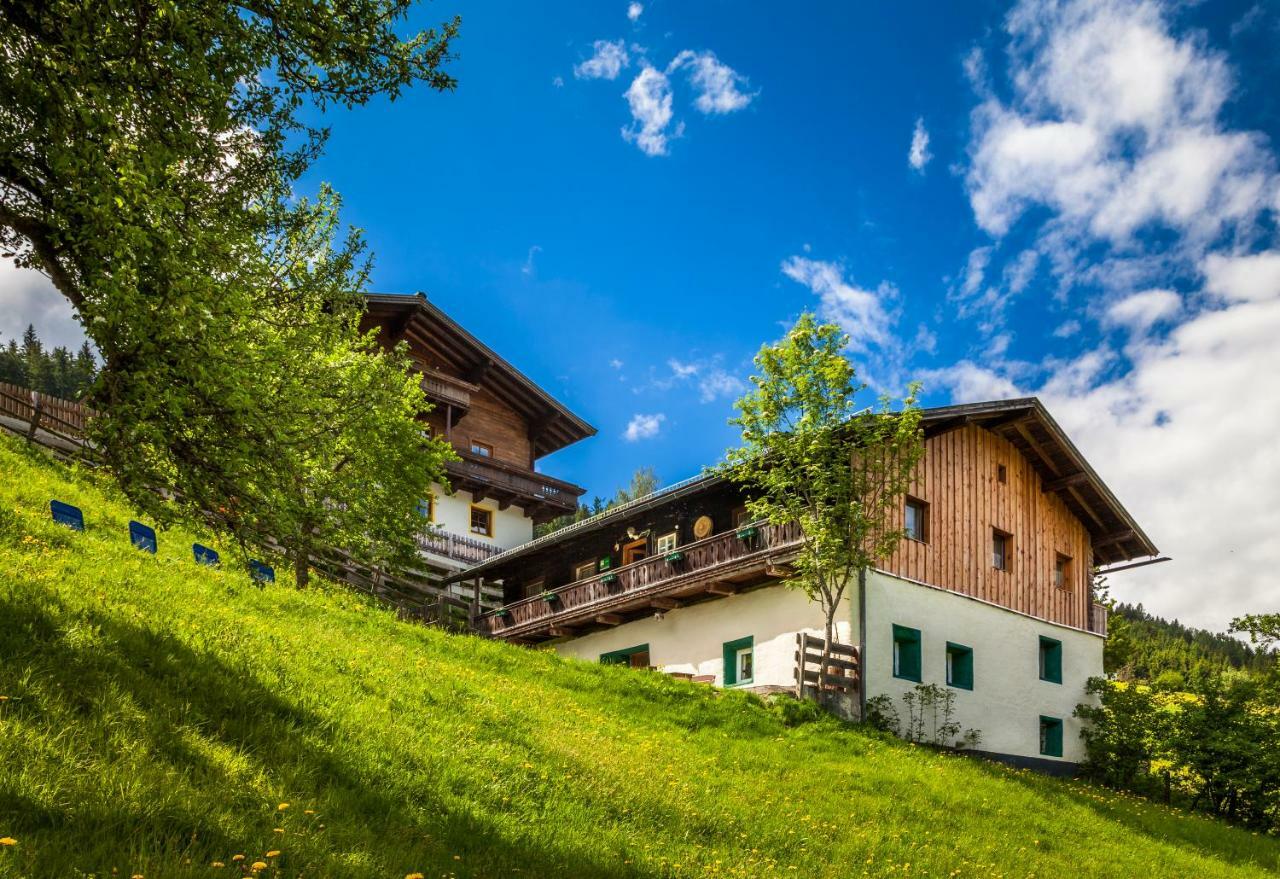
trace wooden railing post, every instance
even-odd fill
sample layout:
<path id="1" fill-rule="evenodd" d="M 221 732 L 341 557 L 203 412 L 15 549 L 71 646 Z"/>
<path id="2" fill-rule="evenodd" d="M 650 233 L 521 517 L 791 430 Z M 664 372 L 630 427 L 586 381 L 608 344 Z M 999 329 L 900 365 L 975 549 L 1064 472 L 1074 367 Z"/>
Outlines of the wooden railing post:
<path id="1" fill-rule="evenodd" d="M 29 445 L 34 441 L 40 422 L 42 410 L 42 401 L 40 393 L 34 390 L 29 392 L 31 395 L 33 412 L 26 440 Z"/>

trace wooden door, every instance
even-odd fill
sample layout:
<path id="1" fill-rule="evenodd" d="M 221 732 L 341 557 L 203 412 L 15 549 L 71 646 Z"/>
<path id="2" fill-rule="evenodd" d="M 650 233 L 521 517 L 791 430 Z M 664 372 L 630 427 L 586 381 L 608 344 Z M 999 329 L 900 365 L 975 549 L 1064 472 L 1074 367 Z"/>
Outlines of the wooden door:
<path id="1" fill-rule="evenodd" d="M 641 560 L 647 557 L 647 539 L 643 538 L 626 544 L 622 547 L 621 554 L 621 564 L 625 566 Z"/>

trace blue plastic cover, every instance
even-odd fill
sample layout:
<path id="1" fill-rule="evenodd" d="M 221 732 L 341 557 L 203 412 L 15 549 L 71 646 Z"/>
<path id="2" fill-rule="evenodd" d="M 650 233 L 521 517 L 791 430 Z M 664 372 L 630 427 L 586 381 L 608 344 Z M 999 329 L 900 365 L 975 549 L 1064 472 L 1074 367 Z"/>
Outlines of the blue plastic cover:
<path id="1" fill-rule="evenodd" d="M 270 566 L 257 560 L 250 559 L 249 565 L 251 577 L 255 582 L 262 583 L 271 583 L 275 582 L 275 574 L 274 569 Z"/>
<path id="2" fill-rule="evenodd" d="M 51 500 L 50 505 L 52 517 L 55 522 L 65 525 L 79 531 L 84 531 L 85 525 L 82 511 L 78 507 L 56 500 Z"/>
<path id="3" fill-rule="evenodd" d="M 158 546 L 156 533 L 153 528 L 136 521 L 129 521 L 129 532 L 131 543 L 138 549 L 155 554 Z"/>
<path id="4" fill-rule="evenodd" d="M 193 543 L 192 547 L 195 560 L 197 563 L 217 567 L 220 563 L 220 556 L 218 552 L 210 548 L 204 546 L 198 543 Z"/>

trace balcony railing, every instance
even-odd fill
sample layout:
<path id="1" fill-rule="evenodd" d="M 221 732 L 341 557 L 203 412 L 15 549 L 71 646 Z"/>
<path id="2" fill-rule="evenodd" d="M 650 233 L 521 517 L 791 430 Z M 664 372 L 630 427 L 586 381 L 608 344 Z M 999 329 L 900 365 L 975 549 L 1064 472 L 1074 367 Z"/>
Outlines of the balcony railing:
<path id="1" fill-rule="evenodd" d="M 681 559 L 670 562 L 665 555 L 658 555 L 563 586 L 542 595 L 531 597 L 481 615 L 476 622 L 481 632 L 500 637 L 514 637 L 547 633 L 538 631 L 557 625 L 571 625 L 577 621 L 592 621 L 596 615 L 631 606 L 641 606 L 649 599 L 674 593 L 691 594 L 708 585 L 761 568 L 796 549 L 803 540 L 799 525 L 753 525 L 748 536 L 739 531 L 725 532 L 678 548 Z"/>
<path id="2" fill-rule="evenodd" d="M 475 539 L 446 532 L 440 532 L 435 534 L 421 535 L 417 541 L 420 551 L 428 552 L 471 564 L 478 564 L 501 552 L 501 548 Z"/>
<path id="3" fill-rule="evenodd" d="M 452 476 L 461 477 L 463 482 L 471 480 L 483 483 L 539 503 L 544 503 L 563 508 L 568 511 L 575 511 L 582 489 L 572 484 L 541 475 L 533 471 L 518 469 L 499 461 L 477 455 L 465 450 L 455 449 L 461 460 L 451 461 L 445 466 Z"/>
<path id="4" fill-rule="evenodd" d="M 424 393 L 428 396 L 439 401 L 464 409 L 469 409 L 471 401 L 471 391 L 475 386 L 433 370 L 423 369 L 420 385 Z"/>
<path id="5" fill-rule="evenodd" d="M 1108 630 L 1108 610 L 1106 606 L 1096 602 L 1092 602 L 1089 607 L 1088 630 L 1093 633 L 1106 637 Z"/>

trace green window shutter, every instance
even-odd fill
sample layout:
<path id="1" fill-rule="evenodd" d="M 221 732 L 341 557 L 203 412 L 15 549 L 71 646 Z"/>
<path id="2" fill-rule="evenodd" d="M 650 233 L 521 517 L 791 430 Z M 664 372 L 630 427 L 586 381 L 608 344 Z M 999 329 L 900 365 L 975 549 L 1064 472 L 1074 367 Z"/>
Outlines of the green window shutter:
<path id="1" fill-rule="evenodd" d="M 1046 756 L 1063 757 L 1063 721 L 1058 718 L 1041 716 L 1039 720 L 1040 728 L 1040 753 Z"/>
<path id="2" fill-rule="evenodd" d="M 747 636 L 736 640 L 723 643 L 723 674 L 724 686 L 732 686 L 742 683 L 749 683 L 752 679 L 750 678 L 739 680 L 737 662 L 738 653 L 745 649 L 753 649 L 753 636 Z"/>
<path id="3" fill-rule="evenodd" d="M 1062 684 L 1062 645 L 1058 640 L 1041 636 L 1039 640 L 1039 671 L 1040 679 L 1049 682 Z"/>
<path id="4" fill-rule="evenodd" d="M 946 646 L 947 654 L 947 683 L 950 687 L 972 690 L 974 686 L 973 665 L 973 649 L 966 646 L 947 642 Z"/>
<path id="5" fill-rule="evenodd" d="M 617 664 L 622 665 L 626 665 L 630 663 L 630 657 L 636 654 L 650 652 L 648 643 L 601 654 L 599 660 L 601 664 L 608 665 Z"/>
<path id="6" fill-rule="evenodd" d="M 920 630 L 893 624 L 893 673 L 895 677 L 916 682 L 921 682 L 922 663 Z"/>

